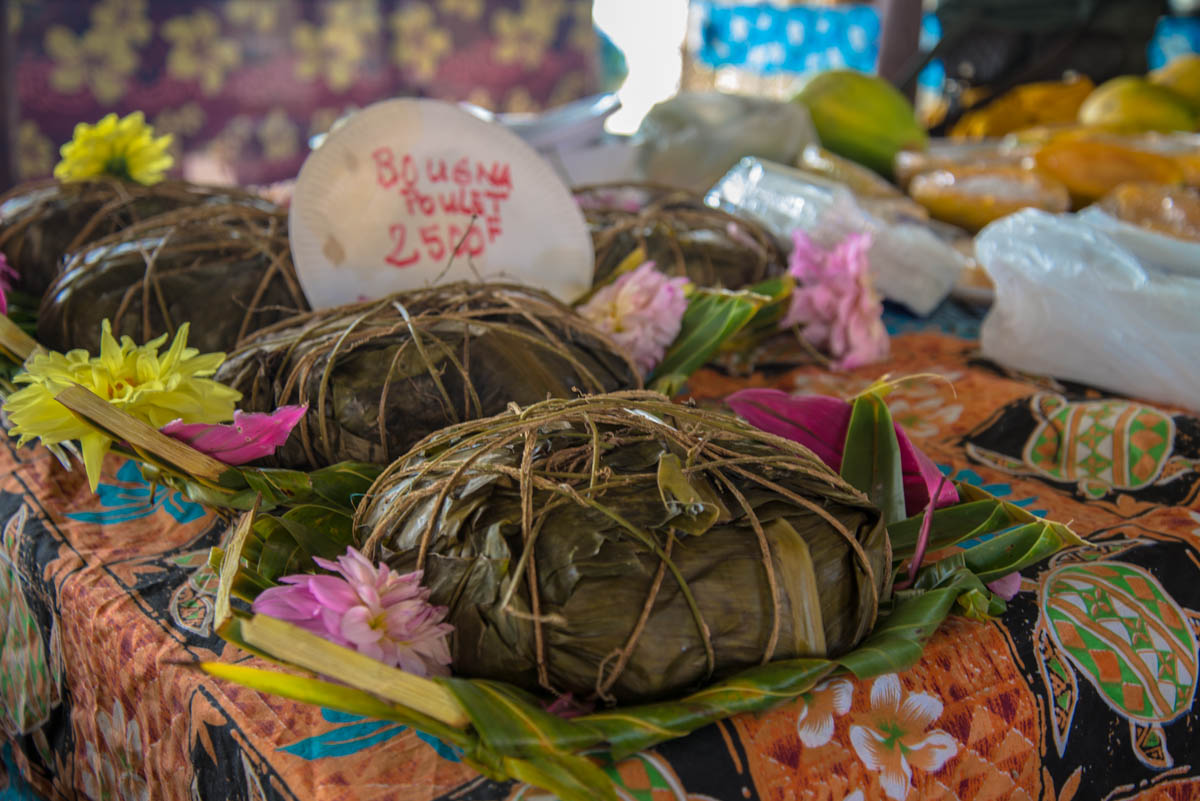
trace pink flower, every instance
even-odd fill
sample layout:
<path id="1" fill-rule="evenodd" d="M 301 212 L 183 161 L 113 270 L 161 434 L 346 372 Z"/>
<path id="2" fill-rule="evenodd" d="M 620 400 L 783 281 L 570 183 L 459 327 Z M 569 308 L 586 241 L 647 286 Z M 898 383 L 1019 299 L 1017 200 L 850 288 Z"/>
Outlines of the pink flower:
<path id="1" fill-rule="evenodd" d="M 987 584 L 989 590 L 1006 601 L 1011 601 L 1020 590 L 1021 584 L 1021 577 L 1019 572 L 1014 572 L 1005 575 Z"/>
<path id="2" fill-rule="evenodd" d="M 888 352 L 888 337 L 882 322 L 882 303 L 870 283 L 868 254 L 871 244 L 870 234 L 851 234 L 829 252 L 819 248 L 802 230 L 794 233 L 795 246 L 788 271 L 797 281 L 790 308 L 781 323 L 782 328 L 803 325 L 803 337 L 833 357 L 834 369 L 851 369 L 884 358 Z"/>
<path id="3" fill-rule="evenodd" d="M 184 442 L 226 464 L 239 465 L 270 455 L 286 442 L 291 432 L 304 416 L 308 405 L 296 406 L 284 406 L 271 413 L 246 413 L 240 410 L 235 410 L 232 424 L 183 423 L 181 419 L 173 420 L 160 430 L 167 435 Z"/>
<path id="4" fill-rule="evenodd" d="M 449 675 L 450 652 L 447 637 L 454 627 L 443 622 L 447 609 L 429 604 L 429 589 L 421 586 L 422 571 L 400 575 L 385 565 L 374 566 L 352 546 L 335 562 L 315 557 L 318 566 L 339 575 L 292 575 L 279 579 L 285 585 L 264 590 L 253 602 L 253 611 L 286 621 L 340 645 L 354 649 L 384 663 L 418 675 Z"/>
<path id="5" fill-rule="evenodd" d="M 0 250 L 0 314 L 7 314 L 8 310 L 8 305 L 6 295 L 13 287 L 13 282 L 19 279 L 19 274 L 8 262 L 4 253 Z"/>
<path id="6" fill-rule="evenodd" d="M 837 398 L 818 395 L 792 396 L 780 390 L 755 388 L 737 391 L 726 398 L 726 404 L 737 414 L 757 428 L 802 444 L 810 450 L 831 468 L 840 471 L 844 446 L 852 409 L 850 402 Z M 942 482 L 942 474 L 930 458 L 914 446 L 903 430 L 897 424 L 896 431 L 901 459 L 906 511 L 909 516 L 920 513 L 928 504 L 932 494 L 937 493 L 936 509 L 959 501 L 956 488 L 949 482 Z"/>
<path id="7" fill-rule="evenodd" d="M 620 276 L 616 281 L 600 289 L 578 311 L 630 352 L 639 368 L 647 375 L 663 357 L 666 347 L 671 344 L 679 333 L 683 316 L 688 304 L 684 291 L 689 281 L 683 277 L 670 277 L 656 270 L 653 262 L 646 262 L 637 268 Z"/>

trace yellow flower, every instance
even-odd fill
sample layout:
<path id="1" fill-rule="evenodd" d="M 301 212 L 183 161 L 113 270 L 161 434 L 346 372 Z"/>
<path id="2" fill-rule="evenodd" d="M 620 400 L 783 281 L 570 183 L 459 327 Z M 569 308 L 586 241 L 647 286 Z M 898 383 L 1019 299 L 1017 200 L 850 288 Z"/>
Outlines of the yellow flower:
<path id="1" fill-rule="evenodd" d="M 501 64 L 519 63 L 528 69 L 534 69 L 542 63 L 547 48 L 553 40 L 562 11 L 561 5 L 547 0 L 525 0 L 522 12 L 518 14 L 506 9 L 498 10 L 493 17 L 493 31 L 496 37 L 495 58 Z"/>
<path id="2" fill-rule="evenodd" d="M 165 172 L 173 165 L 173 159 L 167 152 L 173 137 L 169 135 L 154 138 L 153 128 L 146 124 L 142 112 L 138 111 L 119 119 L 115 113 L 108 114 L 95 125 L 80 123 L 76 125 L 72 140 L 61 147 L 62 159 L 55 168 L 54 177 L 65 181 L 85 179 L 100 175 L 110 175 L 150 185 L 161 181 Z"/>
<path id="3" fill-rule="evenodd" d="M 295 70 L 296 76 L 304 81 L 322 77 L 330 89 L 336 92 L 343 92 L 352 85 L 355 79 L 358 67 L 365 54 L 365 46 L 357 30 L 352 27 L 327 27 L 319 29 L 310 23 L 300 23 L 292 32 L 292 44 L 298 55 Z"/>
<path id="4" fill-rule="evenodd" d="M 225 7 L 226 16 L 235 25 L 240 28 L 253 28 L 259 33 L 267 34 L 275 30 L 278 19 L 278 4 L 273 0 L 227 0 Z"/>
<path id="5" fill-rule="evenodd" d="M 504 109 L 506 113 L 532 113 L 540 110 L 539 106 L 527 89 L 524 87 L 515 87 L 508 95 Z"/>
<path id="6" fill-rule="evenodd" d="M 53 398 L 60 392 L 74 384 L 81 385 L 133 417 L 159 428 L 178 418 L 191 423 L 216 423 L 230 420 L 240 393 L 205 376 L 211 376 L 225 359 L 224 353 L 202 354 L 186 345 L 188 324 L 183 324 L 167 352 L 159 356 L 159 348 L 167 341 L 167 334 L 139 347 L 126 335 L 119 342 L 113 337 L 108 319 L 104 321 L 99 357 L 90 357 L 85 350 L 73 350 L 65 354 L 38 351 L 27 360 L 24 371 L 13 379 L 15 383 L 26 385 L 9 397 L 3 407 L 13 425 L 10 434 L 19 437 L 19 446 L 36 437 L 48 447 L 78 439 L 92 491 L 97 487 L 102 461 L 114 440 L 78 418 Z"/>
<path id="7" fill-rule="evenodd" d="M 208 10 L 200 10 L 191 15 L 173 18 L 162 26 L 162 36 L 173 43 L 166 62 L 167 74 L 183 80 L 198 79 L 202 90 L 209 95 L 216 94 L 220 89 L 227 74 L 241 64 L 241 51 L 238 42 L 220 37 L 220 20 Z"/>
<path id="8" fill-rule="evenodd" d="M 450 15 L 456 15 L 467 21 L 474 21 L 479 19 L 483 11 L 484 0 L 438 0 L 438 5 L 441 11 Z"/>
<path id="9" fill-rule="evenodd" d="M 168 150 L 172 158 L 177 160 L 182 157 L 184 149 L 182 139 L 196 135 L 203 127 L 206 117 L 204 109 L 198 103 L 189 102 L 177 108 L 165 108 L 153 119 L 153 128 L 165 134 L 171 134 L 173 138 Z"/>
<path id="10" fill-rule="evenodd" d="M 434 13 L 427 4 L 409 5 L 392 15 L 392 26 L 395 32 L 395 44 L 393 48 L 393 57 L 398 65 L 408 70 L 412 78 L 419 82 L 427 82 L 433 79 L 443 58 L 451 50 L 451 38 L 449 32 L 434 25 Z"/>
<path id="11" fill-rule="evenodd" d="M 52 170 L 54 150 L 52 141 L 41 132 L 35 121 L 25 120 L 20 123 L 17 136 L 17 176 L 22 180 L 46 175 Z"/>
<path id="12" fill-rule="evenodd" d="M 284 109 L 278 108 L 273 108 L 259 128 L 257 134 L 262 150 L 264 158 L 269 161 L 291 158 L 299 151 L 299 132 L 297 127 L 291 120 Z"/>
<path id="13" fill-rule="evenodd" d="M 125 35 L 111 28 L 93 27 L 80 36 L 63 26 L 53 26 L 46 33 L 44 45 L 54 64 L 50 77 L 51 88 L 61 93 L 74 93 L 86 87 L 101 104 L 112 104 L 125 93 L 127 79 L 137 69 L 138 57 Z"/>
<path id="14" fill-rule="evenodd" d="M 146 0 L 103 0 L 93 8 L 90 15 L 93 25 L 97 28 L 114 32 L 136 45 L 145 45 L 150 41 L 152 33 L 152 25 L 146 13 Z"/>
<path id="15" fill-rule="evenodd" d="M 325 27 L 352 32 L 365 37 L 377 31 L 379 27 L 379 13 L 377 0 L 335 0 L 325 5 Z"/>
<path id="16" fill-rule="evenodd" d="M 470 103 L 490 111 L 495 111 L 498 106 L 490 93 L 487 89 L 480 87 L 476 87 L 470 91 L 466 98 L 466 102 Z"/>
<path id="17" fill-rule="evenodd" d="M 598 41 L 593 18 L 593 5 L 591 0 L 575 0 L 571 13 L 573 19 L 568 39 L 569 46 L 586 54 L 593 54 L 598 49 Z"/>

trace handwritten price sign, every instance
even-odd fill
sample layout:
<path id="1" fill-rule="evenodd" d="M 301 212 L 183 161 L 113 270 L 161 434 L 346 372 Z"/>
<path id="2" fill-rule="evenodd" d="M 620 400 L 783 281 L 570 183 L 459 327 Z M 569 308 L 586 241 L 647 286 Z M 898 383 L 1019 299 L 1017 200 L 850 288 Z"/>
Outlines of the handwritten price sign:
<path id="1" fill-rule="evenodd" d="M 297 272 L 313 306 L 318 308 L 425 286 L 437 281 L 502 280 L 536 285 L 569 302 L 589 287 L 593 267 L 590 236 L 569 191 L 541 158 L 510 132 L 438 101 L 404 99 L 381 102 L 357 114 L 335 132 L 304 162 L 290 212 L 290 233 Z"/>
<path id="2" fill-rule="evenodd" d="M 511 168 L 509 164 L 494 162 L 489 166 L 464 156 L 450 167 L 444 159 L 426 158 L 422 169 L 412 154 L 406 152 L 398 162 L 391 148 L 383 146 L 371 153 L 375 162 L 377 184 L 384 189 L 396 189 L 404 201 L 407 218 L 423 218 L 427 220 L 439 215 L 471 215 L 466 225 L 434 222 L 418 228 L 419 242 L 410 243 L 409 224 L 404 222 L 393 223 L 388 230 L 396 246 L 384 259 L 396 268 L 421 263 L 422 255 L 437 262 L 452 254 L 477 258 L 484 254 L 487 243 L 494 242 L 503 232 L 502 205 L 512 194 Z"/>

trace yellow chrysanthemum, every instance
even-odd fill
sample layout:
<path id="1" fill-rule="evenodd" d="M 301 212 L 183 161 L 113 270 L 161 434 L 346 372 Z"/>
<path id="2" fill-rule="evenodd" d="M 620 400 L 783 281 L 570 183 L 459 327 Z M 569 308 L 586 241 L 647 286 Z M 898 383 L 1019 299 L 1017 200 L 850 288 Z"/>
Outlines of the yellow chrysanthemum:
<path id="1" fill-rule="evenodd" d="M 176 418 L 189 423 L 216 423 L 231 420 L 240 393 L 205 376 L 211 376 L 225 359 L 225 353 L 199 354 L 198 350 L 187 347 L 188 323 L 182 325 L 167 352 L 159 356 L 159 348 L 168 340 L 165 334 L 140 347 L 127 335 L 119 342 L 113 337 L 108 319 L 103 322 L 100 356 L 92 357 L 84 350 L 73 350 L 67 353 L 37 352 L 26 361 L 25 371 L 13 379 L 16 384 L 27 384 L 8 398 L 3 406 L 12 424 L 11 435 L 19 437 L 19 446 L 36 437 L 49 447 L 73 440 L 79 440 L 85 467 L 93 492 L 97 486 L 103 458 L 114 440 L 84 422 L 54 399 L 59 392 L 78 383 L 128 414 L 159 429 Z"/>
<path id="2" fill-rule="evenodd" d="M 142 112 L 138 111 L 119 119 L 115 113 L 108 114 L 95 125 L 80 123 L 76 125 L 72 140 L 61 147 L 62 159 L 54 170 L 54 177 L 65 181 L 86 179 L 101 175 L 109 175 L 149 185 L 162 181 L 165 172 L 173 166 L 173 159 L 167 151 L 173 137 L 169 134 L 155 138 L 153 128 L 146 123 Z"/>

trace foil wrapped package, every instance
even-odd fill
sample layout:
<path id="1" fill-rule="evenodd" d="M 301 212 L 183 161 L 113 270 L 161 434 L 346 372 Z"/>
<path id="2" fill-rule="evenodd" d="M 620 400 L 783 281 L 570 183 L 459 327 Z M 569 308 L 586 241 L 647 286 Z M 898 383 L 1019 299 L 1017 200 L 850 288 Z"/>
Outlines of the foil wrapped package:
<path id="1" fill-rule="evenodd" d="M 790 246 L 793 231 L 802 230 L 818 243 L 828 248 L 850 233 L 869 233 L 874 237 L 869 259 L 876 289 L 886 298 L 901 303 L 920 316 L 928 315 L 950 293 L 967 261 L 951 241 L 960 233 L 943 225 L 936 228 L 909 209 L 907 200 L 859 199 L 844 185 L 758 158 L 745 158 L 729 171 L 706 195 L 708 205 L 754 218 Z"/>

